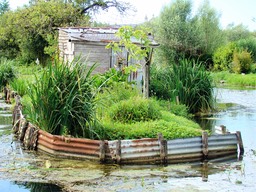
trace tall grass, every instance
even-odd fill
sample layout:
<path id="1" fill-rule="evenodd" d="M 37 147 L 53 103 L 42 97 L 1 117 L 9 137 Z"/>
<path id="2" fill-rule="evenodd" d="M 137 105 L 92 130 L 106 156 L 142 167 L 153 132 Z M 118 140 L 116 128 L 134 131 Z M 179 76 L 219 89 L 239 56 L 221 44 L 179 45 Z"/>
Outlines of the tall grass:
<path id="1" fill-rule="evenodd" d="M 240 86 L 244 87 L 245 86 L 252 87 L 256 87 L 256 74 L 237 74 L 231 73 L 227 71 L 224 71 L 220 72 L 215 72 L 211 74 L 212 77 L 215 83 L 218 84 L 221 82 L 225 82 L 223 83 L 229 86 Z"/>
<path id="2" fill-rule="evenodd" d="M 0 58 L 0 88 L 2 88 L 6 86 L 10 83 L 13 79 L 15 79 L 17 74 L 16 73 L 15 66 L 14 68 L 15 62 L 13 60 L 9 60 L 5 58 Z"/>
<path id="3" fill-rule="evenodd" d="M 209 72 L 207 72 L 202 65 L 202 64 L 194 60 L 182 59 L 178 64 L 174 64 L 170 67 L 164 68 L 159 69 L 155 71 L 151 81 L 152 82 L 151 89 L 154 94 L 159 98 L 175 101 L 178 96 L 180 103 L 186 105 L 190 113 L 206 112 L 210 111 L 213 107 L 214 102 L 213 91 L 213 82 Z"/>
<path id="4" fill-rule="evenodd" d="M 184 59 L 180 61 L 179 65 L 173 65 L 172 82 L 172 91 L 171 98 L 178 96 L 181 103 L 186 105 L 191 113 L 203 112 L 207 112 L 213 108 L 214 101 L 213 90 L 213 82 L 211 77 L 209 73 L 203 68 L 202 64 L 197 62 L 194 60 L 188 60 Z"/>
<path id="5" fill-rule="evenodd" d="M 79 62 L 74 62 L 70 64 L 55 61 L 55 63 L 50 65 L 44 69 L 41 76 L 36 78 L 36 82 L 31 87 L 29 94 L 33 106 L 29 113 L 29 118 L 41 128 L 49 132 L 50 133 L 60 135 L 67 134 L 78 137 L 94 138 L 96 133 L 94 132 L 92 124 L 94 123 L 95 117 L 95 103 L 93 86 L 93 82 L 91 75 L 95 67 L 95 65 L 89 68 L 86 65 Z"/>

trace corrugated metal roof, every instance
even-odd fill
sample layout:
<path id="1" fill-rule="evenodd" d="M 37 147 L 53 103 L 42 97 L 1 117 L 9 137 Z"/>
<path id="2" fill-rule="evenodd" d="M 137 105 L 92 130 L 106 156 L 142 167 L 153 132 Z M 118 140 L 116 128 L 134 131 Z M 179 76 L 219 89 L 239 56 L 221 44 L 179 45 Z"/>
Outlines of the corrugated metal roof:
<path id="1" fill-rule="evenodd" d="M 117 42 L 121 39 L 114 34 L 118 31 L 118 28 L 61 28 L 58 30 L 61 30 L 65 32 L 69 35 L 69 39 L 72 41 L 78 41 L 97 42 L 107 43 L 112 42 Z M 154 41 L 154 39 L 152 35 L 148 35 L 149 39 L 151 42 L 151 46 L 156 46 L 160 45 L 158 43 Z M 131 40 L 132 42 L 136 44 L 140 44 L 140 41 L 137 39 L 133 37 Z"/>

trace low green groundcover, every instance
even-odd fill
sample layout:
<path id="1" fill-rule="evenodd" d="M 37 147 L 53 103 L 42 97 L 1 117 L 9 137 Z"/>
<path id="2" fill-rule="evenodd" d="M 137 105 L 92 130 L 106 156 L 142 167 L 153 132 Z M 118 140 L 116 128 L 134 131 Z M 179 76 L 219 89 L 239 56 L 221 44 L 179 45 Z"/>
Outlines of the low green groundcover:
<path id="1" fill-rule="evenodd" d="M 164 138 L 167 139 L 185 138 L 197 136 L 201 136 L 202 131 L 199 125 L 194 122 L 183 117 L 177 116 L 169 112 L 165 111 L 161 111 L 162 115 L 161 119 L 149 121 L 139 122 L 128 124 L 127 122 L 126 124 L 118 122 L 104 121 L 102 124 L 104 128 L 105 135 L 105 139 L 113 140 L 118 139 L 130 139 L 151 138 L 157 138 L 158 133 L 162 133 Z"/>

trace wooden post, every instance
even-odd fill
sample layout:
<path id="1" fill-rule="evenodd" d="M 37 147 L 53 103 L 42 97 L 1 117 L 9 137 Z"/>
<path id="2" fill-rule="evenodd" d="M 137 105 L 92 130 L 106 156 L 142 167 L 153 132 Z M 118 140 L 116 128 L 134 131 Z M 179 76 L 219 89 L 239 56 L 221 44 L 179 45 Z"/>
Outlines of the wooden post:
<path id="1" fill-rule="evenodd" d="M 238 142 L 240 154 L 238 155 L 243 155 L 244 153 L 244 148 L 242 139 L 241 134 L 241 132 L 239 131 L 237 131 L 236 134 Z"/>
<path id="2" fill-rule="evenodd" d="M 226 134 L 227 130 L 226 132 L 226 126 L 222 125 L 220 126 L 222 134 Z"/>
<path id="3" fill-rule="evenodd" d="M 208 161 L 203 161 L 202 170 L 202 181 L 207 182 L 208 180 Z"/>
<path id="4" fill-rule="evenodd" d="M 207 132 L 203 132 L 202 135 L 202 148 L 203 156 L 204 160 L 207 159 L 208 153 L 208 133 Z"/>
<path id="5" fill-rule="evenodd" d="M 144 73 L 143 78 L 144 76 L 143 81 L 143 95 L 146 99 L 147 98 L 149 97 L 149 64 L 146 63 L 144 67 Z"/>
<path id="6" fill-rule="evenodd" d="M 158 135 L 158 139 L 160 147 L 160 157 L 163 164 L 166 164 L 167 162 L 167 142 L 168 141 L 164 140 L 162 133 L 159 133 Z"/>
<path id="7" fill-rule="evenodd" d="M 105 155 L 106 157 L 105 153 L 106 155 L 105 148 L 105 142 L 106 141 L 102 140 L 100 142 L 100 152 L 99 150 L 100 153 L 99 154 L 100 162 L 104 162 L 105 160 Z"/>
<path id="8" fill-rule="evenodd" d="M 179 96 L 176 96 L 176 104 L 179 105 L 180 104 L 179 100 Z"/>
<path id="9" fill-rule="evenodd" d="M 149 96 L 149 83 L 150 79 L 149 81 L 150 77 L 150 65 L 152 61 L 153 49 L 152 47 L 149 53 L 147 53 L 147 56 L 145 58 L 146 62 L 144 67 L 143 82 L 143 96 L 146 98 L 150 97 Z"/>
<path id="10" fill-rule="evenodd" d="M 116 161 L 119 165 L 121 162 L 121 140 L 118 140 L 116 144 Z"/>

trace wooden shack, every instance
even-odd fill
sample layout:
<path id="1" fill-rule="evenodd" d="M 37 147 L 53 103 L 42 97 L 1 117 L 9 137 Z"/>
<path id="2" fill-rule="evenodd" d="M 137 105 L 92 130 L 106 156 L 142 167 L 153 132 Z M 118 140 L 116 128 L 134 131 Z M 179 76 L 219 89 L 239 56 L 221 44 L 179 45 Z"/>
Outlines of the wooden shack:
<path id="1" fill-rule="evenodd" d="M 118 30 L 118 28 L 74 28 L 59 28 L 59 46 L 60 56 L 64 61 L 71 62 L 76 58 L 80 58 L 82 62 L 83 61 L 87 62 L 88 66 L 98 63 L 99 66 L 97 67 L 96 72 L 103 73 L 111 68 L 115 68 L 116 70 L 120 70 L 119 60 L 122 60 L 123 65 L 129 66 L 139 63 L 141 67 L 135 72 L 131 74 L 128 80 L 131 81 L 136 81 L 138 86 L 142 86 L 143 81 L 147 83 L 147 78 L 145 81 L 145 77 L 148 78 L 148 69 L 145 68 L 146 62 L 145 60 L 137 61 L 129 58 L 129 54 L 123 47 L 121 53 L 117 53 L 110 49 L 106 49 L 106 45 L 112 42 L 119 42 L 119 38 L 115 34 Z M 158 46 L 151 35 L 148 36 L 151 41 L 151 52 L 153 52 L 153 49 Z M 138 40 L 134 38 L 131 42 L 138 44 Z M 142 87 L 147 87 L 147 84 Z"/>

